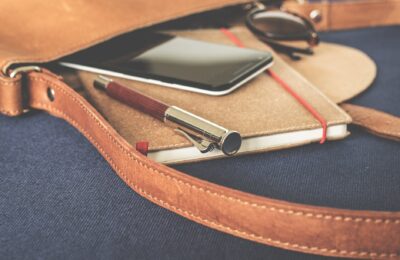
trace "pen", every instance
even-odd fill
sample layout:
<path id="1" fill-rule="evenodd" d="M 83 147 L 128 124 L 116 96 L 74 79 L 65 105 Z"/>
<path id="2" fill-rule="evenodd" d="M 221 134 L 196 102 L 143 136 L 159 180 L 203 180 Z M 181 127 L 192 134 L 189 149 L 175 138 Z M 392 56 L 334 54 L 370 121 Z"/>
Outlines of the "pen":
<path id="1" fill-rule="evenodd" d="M 152 98 L 103 76 L 100 76 L 95 79 L 93 84 L 96 88 L 104 90 L 109 96 L 129 106 L 147 114 L 163 122 L 176 127 L 176 131 L 184 136 L 190 141 L 203 153 L 209 152 L 215 148 L 219 149 L 226 155 L 233 155 L 240 149 L 241 143 L 241 136 L 238 132 L 229 130 L 225 128 L 207 120 L 178 107 L 168 105 L 156 99 Z"/>

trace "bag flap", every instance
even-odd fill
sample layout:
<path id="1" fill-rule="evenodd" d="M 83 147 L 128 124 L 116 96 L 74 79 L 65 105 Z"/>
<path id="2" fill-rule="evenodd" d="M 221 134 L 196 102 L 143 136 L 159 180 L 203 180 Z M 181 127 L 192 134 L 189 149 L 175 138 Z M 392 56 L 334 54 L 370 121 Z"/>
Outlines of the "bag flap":
<path id="1" fill-rule="evenodd" d="M 245 2 L 247 0 L 186 0 L 164 1 L 157 0 L 151 1 L 144 0 L 122 1 L 109 1 L 105 0 L 95 1 L 42 1 L 36 0 L 22 1 L 0 0 L 0 18 L 2 26 L 0 28 L 0 68 L 5 75 L 8 67 L 13 64 L 22 63 L 37 63 L 50 61 L 85 48 L 123 33 L 187 15 Z"/>

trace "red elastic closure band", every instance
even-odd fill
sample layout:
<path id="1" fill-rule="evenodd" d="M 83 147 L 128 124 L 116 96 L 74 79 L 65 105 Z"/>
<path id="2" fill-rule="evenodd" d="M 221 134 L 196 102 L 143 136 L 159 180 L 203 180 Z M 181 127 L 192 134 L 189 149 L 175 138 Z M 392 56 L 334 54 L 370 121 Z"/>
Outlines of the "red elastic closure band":
<path id="1" fill-rule="evenodd" d="M 327 133 L 327 125 L 326 121 L 319 113 L 316 109 L 297 93 L 280 77 L 275 72 L 270 69 L 269 69 L 265 71 L 269 75 L 282 87 L 291 95 L 306 109 L 312 114 L 315 119 L 319 121 L 323 130 L 322 136 L 320 142 L 321 144 L 325 142 L 326 141 Z M 233 43 L 239 47 L 244 47 L 244 45 L 238 37 L 228 29 L 224 28 L 220 28 L 221 32 L 225 34 Z"/>

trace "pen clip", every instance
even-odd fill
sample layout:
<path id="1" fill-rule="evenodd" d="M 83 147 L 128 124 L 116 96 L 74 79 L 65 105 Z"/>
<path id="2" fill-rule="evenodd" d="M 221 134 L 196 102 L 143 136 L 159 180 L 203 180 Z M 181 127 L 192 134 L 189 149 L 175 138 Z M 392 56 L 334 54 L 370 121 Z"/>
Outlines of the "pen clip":
<path id="1" fill-rule="evenodd" d="M 196 148 L 202 153 L 206 153 L 211 151 L 214 150 L 215 146 L 215 144 L 207 140 L 201 138 L 192 134 L 188 133 L 185 131 L 179 128 L 178 128 L 174 131 L 179 133 L 185 137 L 192 143 L 193 143 Z"/>

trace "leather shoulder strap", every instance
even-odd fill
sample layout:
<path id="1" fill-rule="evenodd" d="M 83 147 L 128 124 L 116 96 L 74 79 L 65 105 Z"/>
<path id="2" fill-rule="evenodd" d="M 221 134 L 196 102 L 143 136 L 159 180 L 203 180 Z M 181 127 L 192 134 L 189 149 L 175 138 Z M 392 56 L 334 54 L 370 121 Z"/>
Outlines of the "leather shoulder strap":
<path id="1" fill-rule="evenodd" d="M 302 15 L 311 19 L 314 23 L 318 31 L 323 30 L 332 30 L 358 28 L 365 27 L 391 25 L 398 25 L 400 22 L 400 17 L 398 14 L 400 10 L 400 0 L 364 0 L 360 1 L 350 0 L 333 1 L 319 0 L 315 0 L 311 1 L 283 1 L 283 8 Z"/>
<path id="2" fill-rule="evenodd" d="M 0 113 L 9 116 L 15 116 L 19 115 L 23 113 L 21 79 L 19 75 L 15 78 L 10 78 L 2 77 L 0 72 Z"/>
<path id="3" fill-rule="evenodd" d="M 115 131 L 110 124 L 81 96 L 57 78 L 47 73 L 32 72 L 27 75 L 27 83 L 29 94 L 29 106 L 36 109 L 44 110 L 67 121 L 80 131 L 96 148 L 109 163 L 124 182 L 139 194 L 153 202 L 184 217 L 201 224 L 242 238 L 277 247 L 314 254 L 358 258 L 400 258 L 400 212 L 359 211 L 310 206 L 262 197 L 221 186 L 198 179 L 155 162 L 140 154 Z M 3 83 L 0 87 L 1 97 L 9 90 Z"/>
<path id="4" fill-rule="evenodd" d="M 381 136 L 385 138 L 392 139 L 400 142 L 400 118 L 377 110 L 365 107 L 349 104 L 342 104 L 341 106 L 346 112 L 350 114 L 353 120 L 352 123 L 363 127 L 374 134 Z"/>

